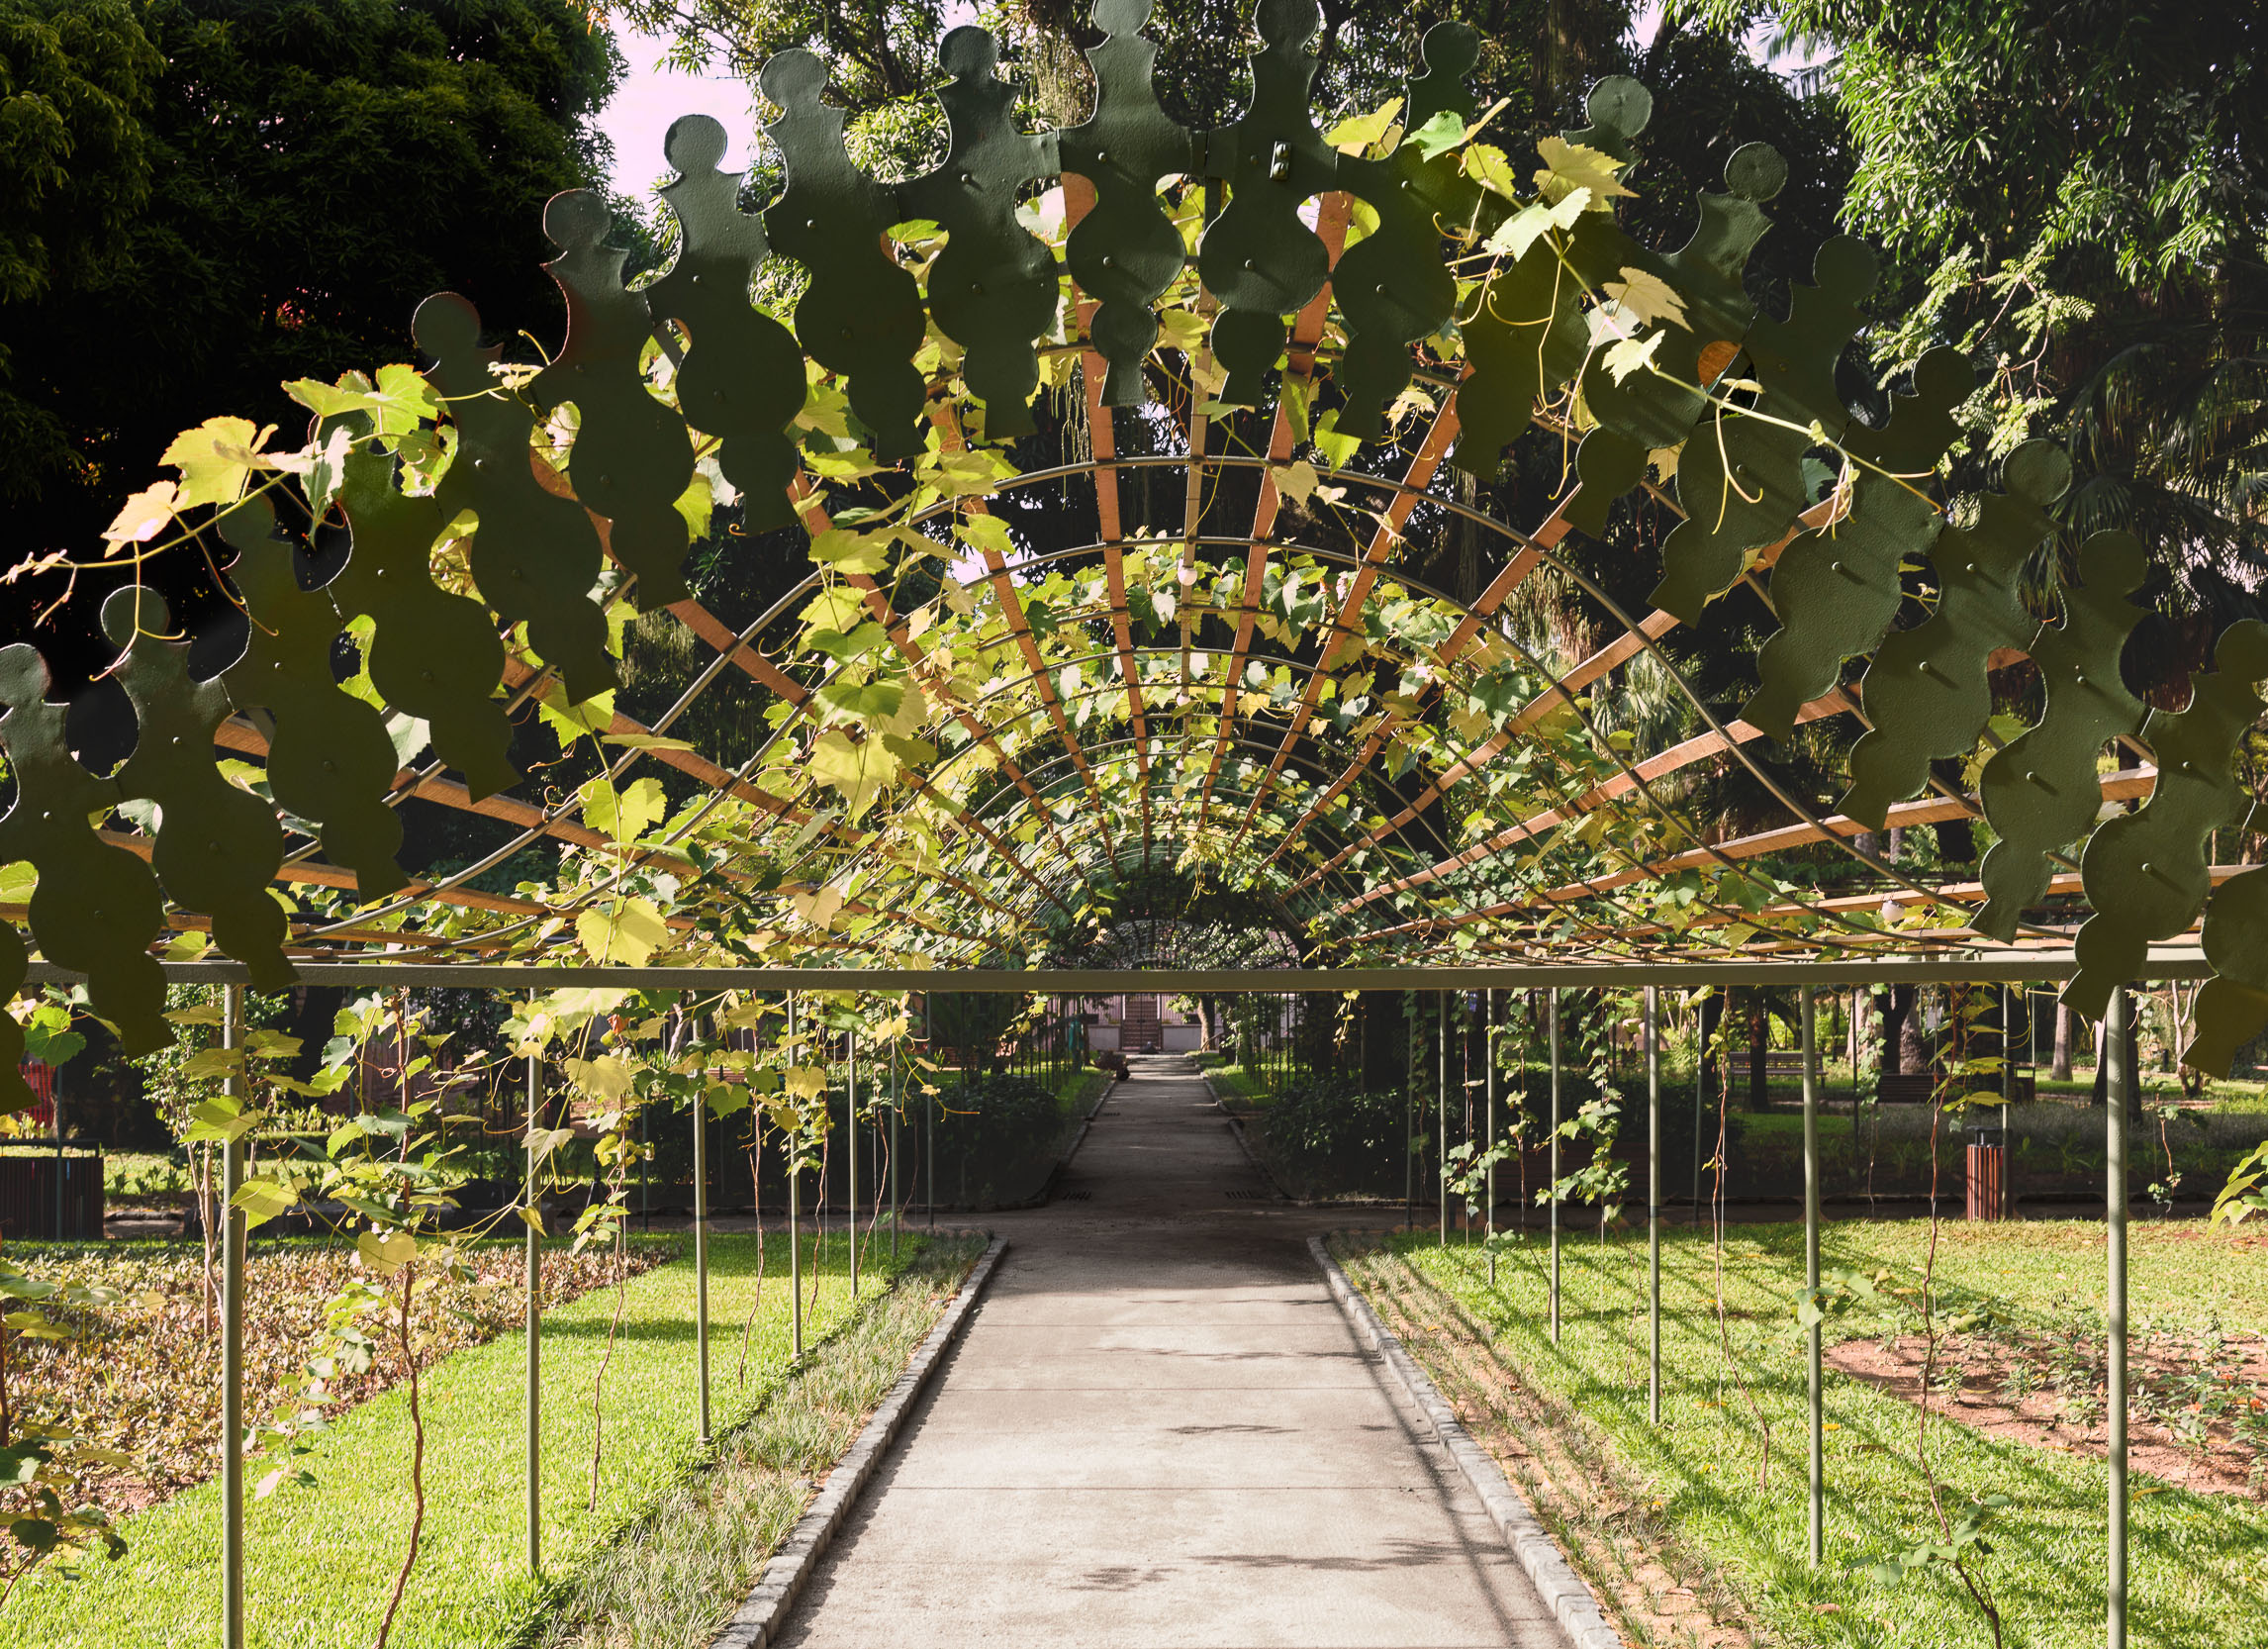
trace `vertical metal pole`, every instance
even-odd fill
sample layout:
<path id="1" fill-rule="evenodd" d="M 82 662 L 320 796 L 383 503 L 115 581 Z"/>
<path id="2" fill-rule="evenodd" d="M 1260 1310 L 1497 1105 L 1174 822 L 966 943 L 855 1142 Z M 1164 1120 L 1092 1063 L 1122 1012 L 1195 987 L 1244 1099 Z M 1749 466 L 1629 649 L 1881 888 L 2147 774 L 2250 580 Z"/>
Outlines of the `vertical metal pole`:
<path id="1" fill-rule="evenodd" d="M 847 1071 L 846 1088 L 846 1132 L 848 1197 L 849 1282 L 850 1300 L 855 1304 L 858 1292 L 858 1269 L 859 1255 L 858 1222 L 860 1200 L 857 1141 L 858 1137 L 857 1045 L 855 1030 L 847 1033 L 846 1044 Z"/>
<path id="2" fill-rule="evenodd" d="M 2107 1208 L 2108 1508 L 2108 1649 L 2124 1649 L 2126 1641 L 2127 1582 L 2128 1444 L 2126 1332 L 2127 1257 L 2127 1103 L 2132 1074 L 2127 1064 L 2127 1027 L 2131 1004 L 2123 986 L 2112 994 L 2105 1025 L 2104 1058 L 2108 1063 L 2106 1087 Z"/>
<path id="3" fill-rule="evenodd" d="M 2002 1160 L 2000 1213 L 2004 1218 L 2013 1212 L 2013 1139 L 2010 1129 L 2010 1106 L 2016 1092 L 2017 1076 L 2013 1032 L 2016 996 L 2014 987 L 2003 984 L 2001 996 L 2003 1078 L 2002 1084 L 2001 1128 Z"/>
<path id="4" fill-rule="evenodd" d="M 1559 1172 L 1561 1089 L 1560 1027 L 1559 1011 L 1559 992 L 1556 986 L 1548 993 L 1550 1082 L 1549 1204 L 1551 1335 L 1554 1343 L 1559 1344 L 1560 1329 L 1560 1216 Z"/>
<path id="5" fill-rule="evenodd" d="M 924 1096 L 924 1164 L 927 1180 L 927 1224 L 932 1233 L 936 1228 L 937 1203 L 935 1133 L 937 1107 L 932 1096 Z M 924 1039 L 934 1052 L 934 1028 L 930 1014 L 930 998 L 924 997 Z"/>
<path id="6" fill-rule="evenodd" d="M 790 1136 L 789 1216 L 792 1321 L 792 1355 L 800 1361 L 803 1350 L 803 1297 L 801 1287 L 800 1212 L 800 1140 Z M 785 994 L 790 1058 L 796 1058 L 796 1046 L 793 1040 L 797 1029 L 795 1000 L 793 992 Z"/>
<path id="7" fill-rule="evenodd" d="M 892 1043 L 892 1103 L 889 1139 L 890 1169 L 890 1197 L 892 1209 L 891 1251 L 894 1262 L 898 1257 L 903 1209 L 899 1143 L 902 1102 L 901 1041 Z"/>
<path id="8" fill-rule="evenodd" d="M 1497 1141 L 1497 992 L 1490 990 L 1484 994 L 1484 1023 L 1482 1040 L 1485 1068 L 1486 1150 L 1490 1159 L 1486 1177 L 1484 1220 L 1484 1243 L 1487 1254 L 1488 1281 L 1491 1288 L 1496 1285 L 1495 1211 L 1496 1202 L 1494 1153 Z"/>
<path id="9" fill-rule="evenodd" d="M 542 1272 L 541 1233 L 531 1218 L 524 1233 L 525 1432 L 525 1473 L 527 1557 L 530 1574 L 541 1574 L 541 1286 Z M 538 1164 L 534 1140 L 542 1125 L 540 1056 L 532 1053 L 526 1059 L 527 1196 L 531 1214 L 541 1207 L 536 1178 Z"/>
<path id="10" fill-rule="evenodd" d="M 1660 1418 L 1661 1369 L 1660 1283 L 1660 1209 L 1659 1039 L 1657 987 L 1645 987 L 1644 1012 L 1649 1103 L 1648 1192 L 1650 1335 L 1649 1409 L 1651 1422 L 1658 1425 Z"/>
<path id="11" fill-rule="evenodd" d="M 224 1508 L 224 1649 L 243 1649 L 245 1639 L 243 1608 L 243 1559 L 244 1531 L 242 1411 L 245 1238 L 245 1215 L 236 1204 L 242 1180 L 244 1153 L 240 1137 L 229 1140 L 224 1149 L 222 1212 L 224 1231 L 222 1470 Z M 222 1044 L 227 1049 L 242 1046 L 242 986 L 229 985 L 223 987 Z M 241 1101 L 245 1091 L 241 1078 L 232 1075 L 224 1079 L 224 1094 Z"/>
<path id="12" fill-rule="evenodd" d="M 1447 1155 L 1449 1144 L 1449 1077 L 1450 995 L 1437 992 L 1438 1038 L 1437 1101 L 1439 1116 L 1437 1158 L 1437 1186 L 1439 1202 L 1440 1244 L 1446 1249 L 1449 1241 L 1450 1197 Z"/>
<path id="13" fill-rule="evenodd" d="M 712 1440 L 709 1342 L 709 1184 L 706 1143 L 709 1119 L 707 1099 L 698 1084 L 693 1097 L 694 1128 L 694 1227 L 696 1267 L 697 1346 L 699 1398 L 699 1443 L 706 1450 Z"/>
<path id="14" fill-rule="evenodd" d="M 1813 991 L 1808 986 L 1799 992 L 1802 1043 L 1802 1080 L 1806 1285 L 1815 1308 L 1821 1279 L 1821 1204 L 1817 1124 L 1816 1005 Z M 1824 1444 L 1822 1324 L 1815 1318 L 1807 1332 L 1807 1361 L 1809 1389 L 1809 1558 L 1814 1569 L 1824 1561 Z"/>
<path id="15" fill-rule="evenodd" d="M 1415 1185 L 1415 1163 L 1417 1155 L 1415 1101 L 1418 1080 L 1417 1071 L 1420 1044 L 1417 1017 L 1419 999 L 1415 991 L 1407 994 L 1405 1033 L 1405 1231 L 1414 1232 Z"/>
<path id="16" fill-rule="evenodd" d="M 1694 1135 L 1692 1190 L 1693 1220 L 1697 1225 L 1701 1201 L 1703 1120 L 1705 1108 L 1704 1077 L 1706 1065 L 1706 993 L 1696 1011 L 1696 1033 L 1693 1117 Z"/>

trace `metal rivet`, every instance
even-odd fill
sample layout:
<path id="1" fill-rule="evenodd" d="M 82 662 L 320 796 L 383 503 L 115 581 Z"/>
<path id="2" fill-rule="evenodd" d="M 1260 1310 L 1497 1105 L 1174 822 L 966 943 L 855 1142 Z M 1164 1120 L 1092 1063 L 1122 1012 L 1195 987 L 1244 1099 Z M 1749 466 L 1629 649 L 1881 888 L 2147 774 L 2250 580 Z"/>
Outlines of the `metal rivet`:
<path id="1" fill-rule="evenodd" d="M 1387 283 L 1381 281 L 1375 284 L 1374 290 L 1376 294 L 1381 295 L 1386 294 L 1388 290 Z"/>
<path id="2" fill-rule="evenodd" d="M 724 404 L 728 398 L 723 390 L 713 390 L 710 395 L 711 402 L 718 404 Z"/>
<path id="3" fill-rule="evenodd" d="M 702 277 L 697 273 L 690 276 L 690 284 L 700 284 Z"/>
<path id="4" fill-rule="evenodd" d="M 322 763 L 323 770 L 328 773 L 334 773 L 336 769 L 334 761 L 327 758 Z"/>
<path id="5" fill-rule="evenodd" d="M 974 173 L 969 171 L 963 171 L 960 180 L 965 186 L 973 188 L 978 187 L 978 181 Z"/>
<path id="6" fill-rule="evenodd" d="M 219 854 L 223 851 L 221 843 L 217 840 L 209 840 L 208 844 L 208 848 L 211 853 Z"/>
<path id="7" fill-rule="evenodd" d="M 815 218 L 807 218 L 805 221 L 805 226 L 807 230 L 817 230 L 819 221 Z"/>
<path id="8" fill-rule="evenodd" d="M 1244 269 L 1251 271 L 1257 268 L 1256 259 L 1248 258 L 1243 261 Z"/>
<path id="9" fill-rule="evenodd" d="M 972 296 L 981 297 L 985 295 L 984 285 L 980 282 L 972 282 L 970 289 Z"/>
<path id="10" fill-rule="evenodd" d="M 1098 149 L 1094 153 L 1094 159 L 1099 164 L 1107 162 L 1109 157 L 1106 150 Z"/>
<path id="11" fill-rule="evenodd" d="M 611 476 L 602 473 L 598 478 L 600 486 L 607 486 L 611 485 Z"/>
<path id="12" fill-rule="evenodd" d="M 488 461 L 486 457 L 479 457 L 474 460 L 474 467 L 476 470 L 485 468 Z"/>
<path id="13" fill-rule="evenodd" d="M 435 681 L 434 673 L 428 669 L 421 672 L 422 677 L 425 681 L 429 683 Z"/>
<path id="14" fill-rule="evenodd" d="M 1106 269 L 1115 267 L 1114 259 L 1111 255 L 1105 254 L 1100 260 L 1100 266 Z"/>

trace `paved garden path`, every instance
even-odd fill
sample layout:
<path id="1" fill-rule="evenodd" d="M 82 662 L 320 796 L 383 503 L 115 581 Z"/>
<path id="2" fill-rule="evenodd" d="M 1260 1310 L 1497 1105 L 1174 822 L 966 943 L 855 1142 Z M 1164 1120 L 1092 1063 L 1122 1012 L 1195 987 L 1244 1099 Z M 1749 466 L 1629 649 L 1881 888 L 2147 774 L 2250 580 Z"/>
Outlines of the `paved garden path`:
<path id="1" fill-rule="evenodd" d="M 1103 1109 L 1052 1208 L 994 1221 L 1010 1240 L 999 1274 L 789 1622 L 782 1641 L 802 1649 L 1030 1644 L 1055 1649 L 1261 1648 L 1422 1649 L 1507 1644 L 1561 1649 L 1565 1642 L 1442 1449 L 1348 1329 L 1304 1246 L 1319 1217 L 1272 1205 L 1186 1060 L 1143 1059 Z"/>

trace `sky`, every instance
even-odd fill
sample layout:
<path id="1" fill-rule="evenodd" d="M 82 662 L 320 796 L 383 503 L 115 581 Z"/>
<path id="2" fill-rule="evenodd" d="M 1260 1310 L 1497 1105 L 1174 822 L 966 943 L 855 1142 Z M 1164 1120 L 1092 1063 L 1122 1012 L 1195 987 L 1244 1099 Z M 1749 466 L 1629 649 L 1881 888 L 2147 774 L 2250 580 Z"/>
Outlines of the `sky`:
<path id="1" fill-rule="evenodd" d="M 670 124 L 681 115 L 699 112 L 713 116 L 725 127 L 729 141 L 724 169 L 747 167 L 753 122 L 750 89 L 741 81 L 722 75 L 693 76 L 665 66 L 665 44 L 614 28 L 629 71 L 598 122 L 614 145 L 615 162 L 612 180 L 616 191 L 638 199 L 668 171 L 661 145 Z M 1650 41 L 1662 20 L 1660 0 L 1650 0 L 1635 14 L 1633 30 L 1641 46 Z M 1761 59 L 1767 48 L 1769 28 L 1761 26 L 1748 37 L 1748 48 Z M 970 20 L 974 9 L 964 3 L 948 6 L 945 21 L 950 25 Z M 1783 57 L 1772 64 L 1784 72 L 1802 65 L 1799 58 Z"/>
<path id="2" fill-rule="evenodd" d="M 612 180 L 616 191 L 637 199 L 668 171 L 662 145 L 669 126 L 682 115 L 697 113 L 709 114 L 723 124 L 729 139 L 723 169 L 744 169 L 748 164 L 752 124 L 750 88 L 735 78 L 686 75 L 664 65 L 665 44 L 615 29 L 615 36 L 629 70 L 597 122 L 614 146 L 614 165 Z"/>

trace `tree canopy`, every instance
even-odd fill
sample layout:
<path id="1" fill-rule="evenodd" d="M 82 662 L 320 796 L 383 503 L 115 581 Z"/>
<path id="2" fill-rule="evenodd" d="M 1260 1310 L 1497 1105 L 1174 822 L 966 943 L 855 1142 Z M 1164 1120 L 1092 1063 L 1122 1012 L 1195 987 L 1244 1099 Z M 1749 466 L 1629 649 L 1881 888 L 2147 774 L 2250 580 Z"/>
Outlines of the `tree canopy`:
<path id="1" fill-rule="evenodd" d="M 1965 457 L 1976 475 L 2032 435 L 2055 437 L 2073 457 L 2078 478 L 2060 509 L 2066 554 L 2090 530 L 2130 526 L 2167 548 L 2179 620 L 2146 629 L 2138 678 L 2176 682 L 2201 663 L 2228 620 L 2268 610 L 2268 121 L 2259 86 L 2268 58 L 2268 17 L 2256 6 L 2197 6 L 2169 0 L 1700 0 L 1671 9 L 1728 29 L 1769 22 L 1788 44 L 1824 55 L 1816 75 L 1846 121 L 1854 163 L 1844 221 L 1885 248 L 1886 270 L 1874 354 L 1882 372 L 1901 374 L 1933 343 L 1955 342 L 1982 371 Z"/>
<path id="2" fill-rule="evenodd" d="M 621 69 L 612 41 L 573 0 L 0 0 L 0 72 L 8 76 L 0 176 L 0 489 L 17 541 L 43 548 L 89 543 L 177 431 L 225 404 L 264 424 L 302 419 L 279 385 L 402 353 L 412 307 L 439 285 L 463 290 L 509 330 L 555 325 L 557 295 L 541 271 L 540 206 L 550 195 L 600 178 L 606 143 L 592 123 Z M 66 677 L 96 663 L 101 643 L 84 629 L 40 635 Z M 8 605 L 11 639 L 57 590 L 53 579 L 16 585 Z M 188 622 L 204 618 L 210 583 L 186 574 L 169 589 Z"/>

